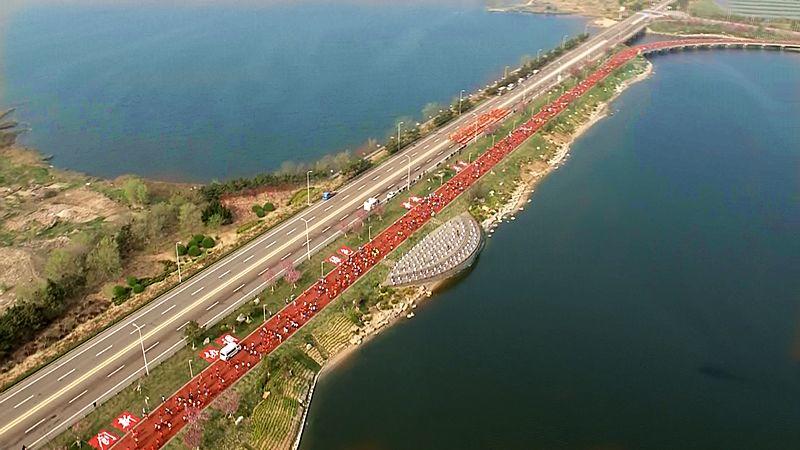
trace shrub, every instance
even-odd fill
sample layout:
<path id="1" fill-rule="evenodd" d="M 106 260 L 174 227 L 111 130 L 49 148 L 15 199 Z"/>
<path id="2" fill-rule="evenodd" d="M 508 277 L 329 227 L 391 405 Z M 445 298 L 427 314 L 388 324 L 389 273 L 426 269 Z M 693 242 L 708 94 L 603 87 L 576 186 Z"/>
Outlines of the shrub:
<path id="1" fill-rule="evenodd" d="M 202 242 L 202 247 L 206 248 L 207 249 L 213 248 L 215 246 L 215 242 L 214 239 L 209 236 L 207 236 Z"/>
<path id="2" fill-rule="evenodd" d="M 200 245 L 205 237 L 203 234 L 197 234 L 193 236 L 188 245 L 190 247 L 194 245 Z"/>
<path id="3" fill-rule="evenodd" d="M 196 245 L 192 245 L 188 250 L 188 255 L 192 257 L 196 257 L 199 256 L 202 252 L 198 246 Z"/>
<path id="4" fill-rule="evenodd" d="M 276 209 L 273 203 L 269 202 L 266 202 L 263 206 L 263 210 L 266 212 L 271 212 L 275 210 Z"/>
<path id="5" fill-rule="evenodd" d="M 266 216 L 266 211 L 265 213 L 264 209 L 259 207 L 255 212 L 255 213 L 258 218 L 262 218 Z"/>
<path id="6" fill-rule="evenodd" d="M 133 287 L 138 284 L 139 284 L 139 281 L 137 277 L 133 276 L 130 276 L 126 277 L 126 282 L 129 287 Z"/>
<path id="7" fill-rule="evenodd" d="M 220 220 L 220 225 L 226 225 L 233 222 L 233 215 L 232 211 L 224 206 L 218 199 L 214 199 L 205 207 L 202 213 L 202 219 L 204 223 L 208 224 L 212 217 L 219 216 Z"/>
<path id="8" fill-rule="evenodd" d="M 127 300 L 130 295 L 131 289 L 130 287 L 119 285 L 115 285 L 112 292 L 113 297 L 112 299 L 115 304 L 119 304 Z"/>
<path id="9" fill-rule="evenodd" d="M 144 286 L 141 286 L 143 285 L 136 283 L 132 288 L 133 293 L 137 294 L 143 292 L 144 290 Z"/>
<path id="10" fill-rule="evenodd" d="M 188 250 L 186 246 L 182 244 L 178 244 L 177 249 L 178 254 L 179 256 L 183 256 L 186 255 L 187 251 Z"/>

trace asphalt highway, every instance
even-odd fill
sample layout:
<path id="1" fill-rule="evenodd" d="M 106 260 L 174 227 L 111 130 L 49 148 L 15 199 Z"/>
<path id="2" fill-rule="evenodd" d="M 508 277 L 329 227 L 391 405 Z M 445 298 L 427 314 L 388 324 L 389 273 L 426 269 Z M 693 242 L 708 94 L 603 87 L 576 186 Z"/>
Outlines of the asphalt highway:
<path id="1" fill-rule="evenodd" d="M 288 261 L 298 263 L 307 257 L 307 244 L 313 254 L 340 235 L 339 225 L 356 220 L 355 213 L 369 197 L 385 198 L 386 192 L 406 185 L 409 168 L 412 180 L 431 171 L 458 150 L 448 138 L 451 133 L 473 121 L 475 116 L 496 108 L 513 108 L 546 92 L 568 76 L 570 69 L 596 57 L 642 30 L 651 16 L 644 12 L 636 14 L 591 38 L 506 94 L 488 100 L 431 135 L 408 147 L 346 185 L 330 200 L 317 202 L 153 301 L 128 317 L 15 385 L 0 396 L 0 446 L 4 449 L 36 448 L 42 445 L 103 402 L 144 374 L 143 345 L 150 370 L 185 345 L 181 329 L 192 319 L 204 326 L 213 325 L 264 289 L 271 280 L 282 276 L 281 265 Z"/>

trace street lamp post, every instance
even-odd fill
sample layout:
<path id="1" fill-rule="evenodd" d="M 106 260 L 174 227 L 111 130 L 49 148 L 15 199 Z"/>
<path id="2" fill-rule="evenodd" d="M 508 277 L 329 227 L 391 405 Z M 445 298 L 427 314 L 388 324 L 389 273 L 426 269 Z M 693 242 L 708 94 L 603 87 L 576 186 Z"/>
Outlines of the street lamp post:
<path id="1" fill-rule="evenodd" d="M 504 79 L 507 78 L 508 74 L 508 68 L 509 70 L 510 66 L 506 65 L 504 69 Z"/>
<path id="2" fill-rule="evenodd" d="M 475 118 L 475 129 L 473 141 L 473 145 L 477 140 L 478 132 L 478 117 L 477 113 L 472 113 Z"/>
<path id="3" fill-rule="evenodd" d="M 401 125 L 405 122 L 401 121 L 397 123 L 397 151 L 399 151 L 401 147 L 401 134 L 400 136 L 401 130 Z"/>
<path id="4" fill-rule="evenodd" d="M 320 260 L 321 275 L 320 279 L 324 278 L 324 260 L 322 260 L 321 262 Z"/>
<path id="5" fill-rule="evenodd" d="M 562 39 L 561 48 L 563 50 L 565 46 L 568 35 L 565 34 Z"/>
<path id="6" fill-rule="evenodd" d="M 370 241 L 372 240 L 371 235 L 371 225 L 368 225 L 368 240 Z"/>
<path id="7" fill-rule="evenodd" d="M 540 60 L 540 56 L 542 51 L 541 47 L 539 50 L 538 48 L 537 55 L 537 64 Z"/>
<path id="8" fill-rule="evenodd" d="M 310 195 L 310 174 L 314 171 L 309 170 L 308 172 L 307 170 L 307 205 L 311 206 Z"/>
<path id="9" fill-rule="evenodd" d="M 310 260 L 310 243 L 309 234 L 308 223 L 311 220 L 303 218 L 299 219 L 303 221 L 305 225 L 306 235 L 307 255 L 307 260 Z"/>
<path id="10" fill-rule="evenodd" d="M 144 349 L 143 339 L 141 331 L 141 327 L 135 323 L 132 322 L 132 325 L 137 329 L 140 339 L 140 343 L 142 351 L 144 361 L 144 365 L 146 373 L 149 377 L 149 368 L 146 356 L 145 347 Z"/>
<path id="11" fill-rule="evenodd" d="M 190 374 L 190 378 L 194 378 L 193 374 L 192 359 L 189 359 L 188 362 Z"/>
<path id="12" fill-rule="evenodd" d="M 408 192 L 410 189 L 410 179 L 411 167 L 412 161 L 410 155 L 406 154 L 404 156 L 408 159 L 407 172 L 407 184 L 406 188 Z"/>
<path id="13" fill-rule="evenodd" d="M 262 307 L 264 319 L 264 323 L 265 323 L 267 319 L 266 304 L 262 304 Z"/>
<path id="14" fill-rule="evenodd" d="M 179 283 L 183 282 L 182 281 L 182 277 L 180 263 L 178 248 L 178 247 L 181 243 L 182 242 L 178 241 L 175 246 L 176 252 L 176 259 L 177 267 L 179 278 Z"/>
<path id="15" fill-rule="evenodd" d="M 465 90 L 461 90 L 459 96 L 459 102 L 458 115 L 460 116 L 462 111 L 462 107 L 463 95 L 465 92 Z"/>

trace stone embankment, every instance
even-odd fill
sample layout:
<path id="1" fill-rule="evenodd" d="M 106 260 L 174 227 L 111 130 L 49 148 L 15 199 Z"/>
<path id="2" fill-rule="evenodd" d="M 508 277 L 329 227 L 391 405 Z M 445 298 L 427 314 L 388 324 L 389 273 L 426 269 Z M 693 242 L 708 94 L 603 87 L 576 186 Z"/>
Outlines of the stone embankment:
<path id="1" fill-rule="evenodd" d="M 473 263 L 484 243 L 484 238 L 480 224 L 469 213 L 464 213 L 448 221 L 426 236 L 395 264 L 387 277 L 386 284 L 392 286 L 404 286 L 430 283 L 450 277 L 467 268 Z"/>

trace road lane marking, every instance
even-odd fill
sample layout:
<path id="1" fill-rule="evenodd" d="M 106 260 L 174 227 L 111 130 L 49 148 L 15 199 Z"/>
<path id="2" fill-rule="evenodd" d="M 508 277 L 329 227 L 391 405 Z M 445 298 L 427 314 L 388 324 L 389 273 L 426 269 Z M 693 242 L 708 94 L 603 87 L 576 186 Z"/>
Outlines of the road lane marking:
<path id="1" fill-rule="evenodd" d="M 376 175 L 376 176 L 372 178 L 372 181 L 377 181 L 380 177 L 380 175 Z"/>
<path id="2" fill-rule="evenodd" d="M 331 205 L 326 208 L 323 210 L 326 212 L 331 209 L 332 209 L 334 205 Z"/>
<path id="3" fill-rule="evenodd" d="M 245 263 L 245 264 L 253 258 L 255 257 L 255 254 L 253 254 L 251 255 L 244 260 L 243 263 Z"/>
<path id="4" fill-rule="evenodd" d="M 113 344 L 108 346 L 102 350 L 96 353 L 95 357 L 97 357 L 104 353 L 113 347 Z"/>
<path id="5" fill-rule="evenodd" d="M 268 269 L 269 271 L 269 267 L 266 267 L 266 268 L 259 272 L 258 275 L 259 276 L 263 275 Z"/>
<path id="6" fill-rule="evenodd" d="M 164 315 L 173 309 L 178 305 L 174 304 L 167 309 L 162 312 L 161 313 L 162 317 Z"/>
<path id="7" fill-rule="evenodd" d="M 281 260 L 282 261 L 289 257 L 290 255 L 291 257 L 291 252 L 287 254 L 282 257 Z"/>
<path id="8" fill-rule="evenodd" d="M 366 188 L 366 184 L 362 185 L 356 190 L 361 191 L 365 186 Z"/>
<path id="9" fill-rule="evenodd" d="M 234 293 L 238 291 L 244 287 L 245 285 L 245 283 L 242 284 L 233 291 Z"/>
<path id="10" fill-rule="evenodd" d="M 88 392 L 88 389 L 86 389 L 75 397 L 71 399 L 68 403 L 69 404 L 71 404 L 79 398 Z"/>
<path id="11" fill-rule="evenodd" d="M 348 214 L 346 214 L 340 218 L 339 221 L 343 221 L 345 219 L 350 215 Z"/>
<path id="12" fill-rule="evenodd" d="M 266 249 L 267 249 L 274 245 L 277 241 L 274 241 L 264 247 Z"/>
<path id="13" fill-rule="evenodd" d="M 203 286 L 199 288 L 195 291 L 190 294 L 193 296 L 202 291 L 205 287 Z"/>
<path id="14" fill-rule="evenodd" d="M 346 194 L 346 195 L 342 197 L 342 201 L 343 200 L 347 199 L 350 195 L 351 194 Z"/>
<path id="15" fill-rule="evenodd" d="M 59 382 L 61 381 L 72 373 L 77 369 L 74 368 L 72 369 L 58 378 L 57 381 Z"/>
<path id="16" fill-rule="evenodd" d="M 40 425 L 46 420 L 47 420 L 47 417 L 45 417 L 35 424 L 29 428 L 25 431 L 25 434 L 27 434 L 34 429 Z"/>
<path id="17" fill-rule="evenodd" d="M 295 230 L 296 232 L 297 227 L 292 228 L 290 231 L 289 231 L 285 234 L 287 235 L 291 235 Z"/>
<path id="18" fill-rule="evenodd" d="M 138 330 L 134 328 L 129 334 L 131 335 L 137 332 Z M 139 327 L 142 328 L 146 327 L 147 324 L 144 324 Z"/>
<path id="19" fill-rule="evenodd" d="M 177 328 L 176 327 L 176 332 L 180 332 L 181 330 L 182 329 L 192 321 L 186 321 L 185 323 Z"/>
<path id="20" fill-rule="evenodd" d="M 110 378 L 111 377 L 117 373 L 125 367 L 124 363 L 123 365 L 116 369 L 112 372 L 107 375 L 106 378 Z"/>
<path id="21" fill-rule="evenodd" d="M 219 304 L 219 301 L 217 301 L 215 302 L 206 308 L 206 311 L 208 311 L 215 307 L 215 306 Z"/>
<path id="22" fill-rule="evenodd" d="M 328 231 L 331 227 L 332 226 L 328 226 L 322 230 L 321 233 L 322 234 L 323 234 Z"/>
<path id="23" fill-rule="evenodd" d="M 17 408 L 34 397 L 33 393 L 32 395 L 31 395 L 15 405 L 13 408 L 15 409 Z"/>
<path id="24" fill-rule="evenodd" d="M 144 350 L 144 354 L 145 353 L 149 352 L 152 349 L 158 345 L 159 345 L 160 341 L 158 341 L 156 342 Z"/>
<path id="25" fill-rule="evenodd" d="M 226 271 L 219 276 L 218 275 L 218 279 L 220 279 L 224 277 L 230 273 L 231 271 L 230 269 Z"/>

